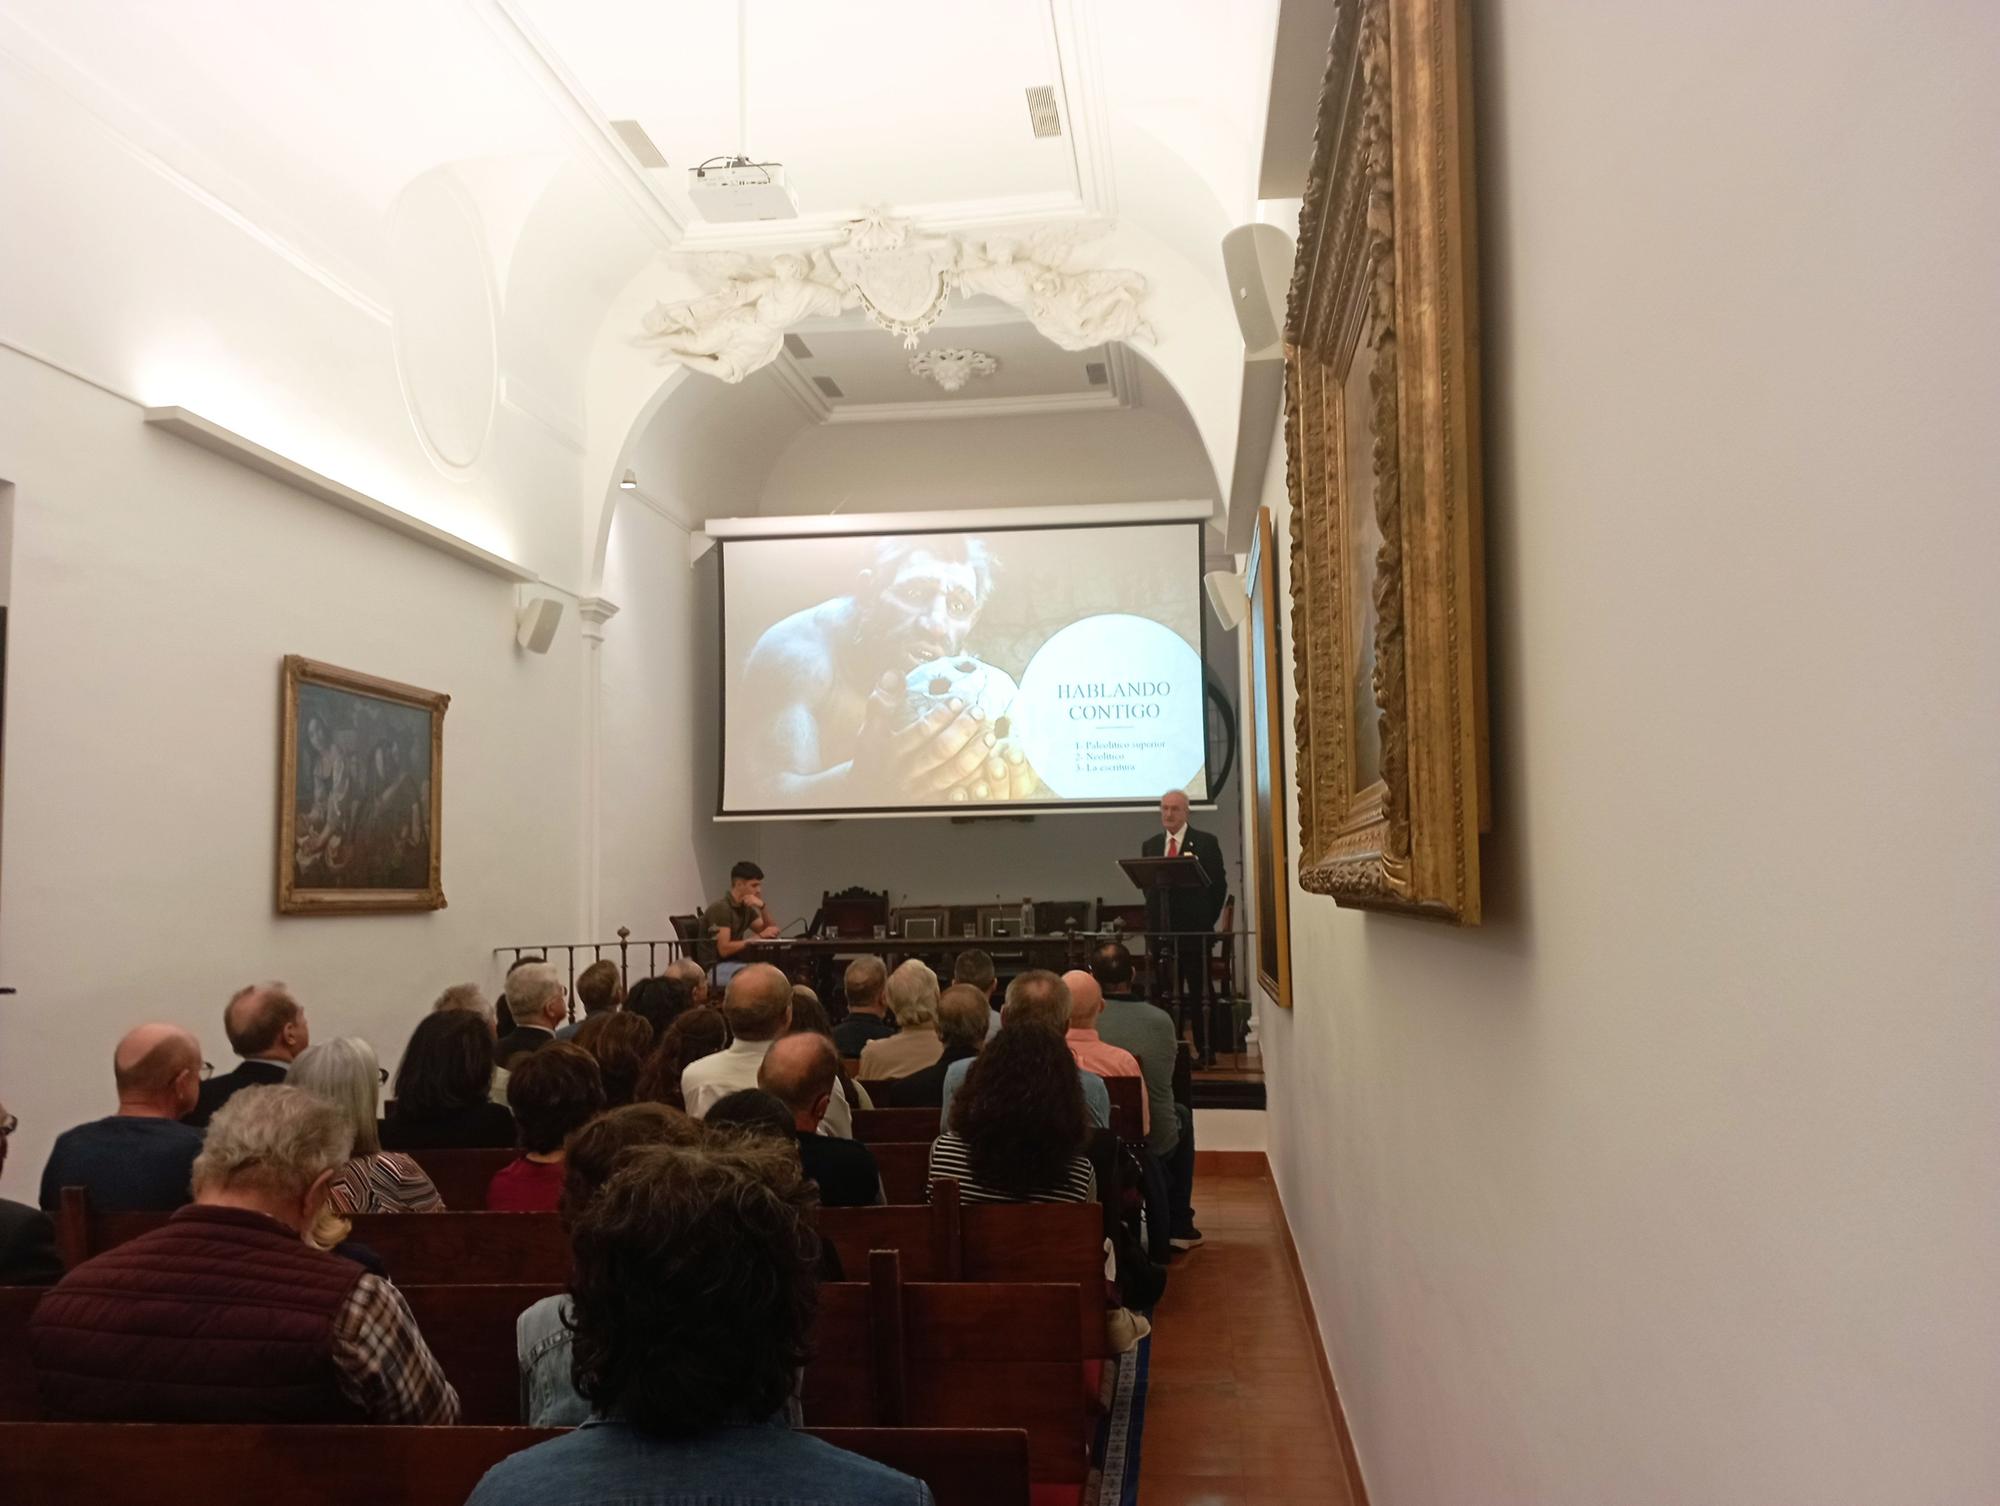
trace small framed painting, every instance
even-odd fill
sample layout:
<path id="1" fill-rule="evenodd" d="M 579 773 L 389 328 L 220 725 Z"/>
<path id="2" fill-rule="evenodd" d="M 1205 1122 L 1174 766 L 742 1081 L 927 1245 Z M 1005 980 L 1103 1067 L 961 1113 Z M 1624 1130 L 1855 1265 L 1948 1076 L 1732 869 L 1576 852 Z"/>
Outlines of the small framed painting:
<path id="1" fill-rule="evenodd" d="M 1278 566 L 1269 509 L 1260 507 L 1246 573 L 1249 599 L 1253 746 L 1250 772 L 1253 783 L 1253 821 L 1249 840 L 1256 862 L 1255 949 L 1259 984 L 1274 1003 L 1291 1008 L 1289 913 L 1291 869 L 1285 791 L 1287 730 L 1282 713 L 1283 672 L 1286 660 L 1282 632 L 1284 614 L 1278 588 Z"/>
<path id="2" fill-rule="evenodd" d="M 450 697 L 293 655 L 283 660 L 277 909 L 290 914 L 438 910 L 446 905 L 441 883 L 441 805 L 442 729 Z"/>

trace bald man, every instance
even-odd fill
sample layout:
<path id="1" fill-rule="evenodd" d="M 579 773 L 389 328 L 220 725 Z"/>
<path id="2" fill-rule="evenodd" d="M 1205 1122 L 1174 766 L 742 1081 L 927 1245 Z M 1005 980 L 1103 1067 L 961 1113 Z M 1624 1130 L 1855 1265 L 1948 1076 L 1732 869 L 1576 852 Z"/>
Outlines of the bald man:
<path id="1" fill-rule="evenodd" d="M 197 1105 L 183 1122 L 204 1130 L 216 1110 L 237 1091 L 252 1086 L 284 1083 L 291 1062 L 307 1049 L 310 1039 L 305 1010 L 282 982 L 268 982 L 246 986 L 233 995 L 225 1009 L 225 1034 L 241 1062 L 237 1068 L 201 1083 Z"/>
<path id="2" fill-rule="evenodd" d="M 1073 970 L 1062 975 L 1072 997 L 1066 1040 L 1079 1067 L 1102 1078 L 1121 1077 L 1144 1078 L 1138 1060 L 1128 1051 L 1103 1041 L 1096 1026 L 1106 1004 L 1100 986 L 1090 972 Z M 1146 1098 L 1141 1094 L 1142 1133 L 1150 1132 L 1150 1112 Z"/>
<path id="3" fill-rule="evenodd" d="M 57 1209 L 64 1186 L 84 1187 L 96 1211 L 171 1211 L 190 1201 L 192 1165 L 202 1146 L 202 1133 L 179 1121 L 196 1107 L 204 1067 L 199 1042 L 189 1031 L 170 1024 L 145 1024 L 130 1031 L 118 1042 L 113 1061 L 118 1107 L 115 1115 L 70 1129 L 57 1138 L 42 1177 L 39 1199 L 44 1210 Z"/>
<path id="4" fill-rule="evenodd" d="M 791 1116 L 804 1176 L 818 1185 L 823 1206 L 872 1206 L 886 1202 L 875 1157 L 867 1147 L 850 1139 L 837 1139 L 819 1132 L 838 1088 L 836 1051 L 831 1041 L 815 1032 L 803 1031 L 782 1037 L 771 1044 L 758 1071 L 757 1086 L 783 1103 Z"/>

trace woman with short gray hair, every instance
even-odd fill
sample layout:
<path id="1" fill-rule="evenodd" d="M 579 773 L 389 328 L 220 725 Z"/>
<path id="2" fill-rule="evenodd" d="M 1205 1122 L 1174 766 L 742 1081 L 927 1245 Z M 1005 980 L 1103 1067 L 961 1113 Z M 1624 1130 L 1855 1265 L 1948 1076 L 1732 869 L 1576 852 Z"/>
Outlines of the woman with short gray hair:
<path id="1" fill-rule="evenodd" d="M 287 1083 L 317 1095 L 340 1109 L 353 1134 L 353 1152 L 330 1185 L 328 1207 L 338 1215 L 444 1211 L 445 1205 L 429 1178 L 410 1156 L 381 1150 L 378 1126 L 379 1094 L 383 1076 L 373 1047 L 361 1037 L 344 1037 L 312 1045 L 292 1063 Z"/>
<path id="2" fill-rule="evenodd" d="M 886 988 L 887 1000 L 899 1030 L 894 1036 L 868 1042 L 861 1052 L 859 1078 L 864 1081 L 903 1077 L 935 1065 L 944 1048 L 936 1029 L 940 993 L 938 977 L 925 962 L 910 958 L 890 973 Z"/>

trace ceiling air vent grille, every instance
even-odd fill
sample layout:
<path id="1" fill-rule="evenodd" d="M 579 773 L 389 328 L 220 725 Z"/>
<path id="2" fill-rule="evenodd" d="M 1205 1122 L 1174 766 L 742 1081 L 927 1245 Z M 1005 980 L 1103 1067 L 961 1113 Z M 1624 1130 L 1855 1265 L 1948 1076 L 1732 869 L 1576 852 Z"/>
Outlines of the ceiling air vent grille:
<path id="1" fill-rule="evenodd" d="M 668 167 L 668 161 L 637 120 L 611 120 L 610 125 L 627 149 L 642 166 L 651 169 L 664 169 Z"/>
<path id="2" fill-rule="evenodd" d="M 1026 88 L 1025 93 L 1033 134 L 1037 138 L 1057 137 L 1063 134 L 1053 86 L 1045 85 Z"/>
<path id="3" fill-rule="evenodd" d="M 809 346 L 796 334 L 787 334 L 783 341 L 785 351 L 795 359 L 813 359 L 813 354 Z"/>
<path id="4" fill-rule="evenodd" d="M 1093 386 L 1105 386 L 1108 381 L 1108 374 L 1106 362 L 1086 362 L 1084 368 L 1088 383 Z"/>
<path id="5" fill-rule="evenodd" d="M 824 396 L 830 399 L 840 399 L 844 397 L 843 391 L 831 377 L 823 376 L 816 376 L 812 379 L 815 386 Z"/>

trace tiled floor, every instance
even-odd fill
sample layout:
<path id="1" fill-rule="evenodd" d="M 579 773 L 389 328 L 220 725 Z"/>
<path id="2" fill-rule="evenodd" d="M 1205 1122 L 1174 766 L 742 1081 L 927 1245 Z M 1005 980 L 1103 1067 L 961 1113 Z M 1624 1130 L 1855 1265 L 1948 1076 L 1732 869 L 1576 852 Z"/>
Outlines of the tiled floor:
<path id="1" fill-rule="evenodd" d="M 1205 1246 L 1175 1260 L 1167 1293 L 1156 1311 L 1141 1459 L 1140 1506 L 1293 1506 L 1293 1502 L 1351 1506 L 1328 1398 L 1324 1395 L 1306 1316 L 1286 1263 L 1278 1203 L 1264 1174 L 1198 1175 L 1194 1202 Z"/>

